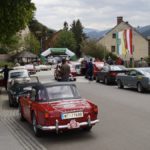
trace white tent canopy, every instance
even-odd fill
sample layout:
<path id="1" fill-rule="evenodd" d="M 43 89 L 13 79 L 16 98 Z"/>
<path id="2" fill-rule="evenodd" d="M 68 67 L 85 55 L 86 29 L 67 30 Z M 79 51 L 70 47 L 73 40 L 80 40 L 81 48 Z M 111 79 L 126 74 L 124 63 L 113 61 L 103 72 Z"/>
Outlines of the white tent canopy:
<path id="1" fill-rule="evenodd" d="M 61 54 L 69 56 L 70 58 L 75 57 L 75 53 L 74 53 L 70 50 L 67 48 L 50 48 L 41 53 L 41 56 L 46 57 L 51 54 L 54 55 L 59 54 L 63 55 Z"/>

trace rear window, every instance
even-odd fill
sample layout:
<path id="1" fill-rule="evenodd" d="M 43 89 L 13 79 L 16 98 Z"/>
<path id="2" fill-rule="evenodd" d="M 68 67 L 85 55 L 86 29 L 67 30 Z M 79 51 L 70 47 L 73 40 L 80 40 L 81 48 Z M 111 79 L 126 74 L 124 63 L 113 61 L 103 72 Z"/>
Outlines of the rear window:
<path id="1" fill-rule="evenodd" d="M 111 71 L 118 71 L 125 70 L 127 69 L 123 66 L 110 66 Z"/>
<path id="2" fill-rule="evenodd" d="M 58 85 L 60 86 L 55 86 L 47 87 L 48 97 L 50 100 L 54 100 L 67 99 L 73 99 L 80 98 L 79 92 L 78 91 L 76 87 L 75 86 L 67 85 Z"/>
<path id="3" fill-rule="evenodd" d="M 21 72 L 13 72 L 10 74 L 10 78 L 16 78 L 29 77 L 28 74 L 28 72 L 23 71 Z"/>

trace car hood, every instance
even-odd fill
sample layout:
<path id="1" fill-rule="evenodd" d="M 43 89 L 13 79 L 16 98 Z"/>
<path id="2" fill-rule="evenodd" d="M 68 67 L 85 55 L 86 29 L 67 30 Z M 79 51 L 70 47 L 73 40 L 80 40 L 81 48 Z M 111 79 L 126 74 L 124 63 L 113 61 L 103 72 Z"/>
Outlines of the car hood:
<path id="1" fill-rule="evenodd" d="M 71 99 L 73 100 L 63 100 L 51 102 L 45 103 L 43 105 L 48 111 L 53 109 L 55 111 L 64 112 L 77 111 L 86 109 L 90 109 L 91 107 L 91 106 L 88 102 L 87 100 L 83 99 L 77 99 L 79 100 L 75 99 Z"/>

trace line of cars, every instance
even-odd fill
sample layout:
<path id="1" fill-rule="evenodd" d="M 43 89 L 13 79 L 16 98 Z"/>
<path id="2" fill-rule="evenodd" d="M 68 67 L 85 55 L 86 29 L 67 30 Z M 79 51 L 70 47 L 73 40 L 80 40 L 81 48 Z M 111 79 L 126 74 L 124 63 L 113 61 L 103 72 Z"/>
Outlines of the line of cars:
<path id="1" fill-rule="evenodd" d="M 18 70 L 16 69 L 24 69 L 29 70 L 27 71 L 31 74 L 36 74 L 36 72 L 42 71 L 46 71 L 51 70 L 51 66 L 49 65 L 39 64 L 41 65 L 35 64 L 26 64 L 23 66 L 17 66 L 12 69 Z"/>
<path id="2" fill-rule="evenodd" d="M 91 101 L 87 99 L 81 97 L 75 84 L 71 83 L 53 83 L 41 84 L 37 76 L 29 76 L 28 70 L 19 69 L 13 70 L 9 72 L 9 80 L 10 78 L 8 92 L 9 104 L 11 108 L 13 106 L 18 107 L 20 120 L 22 121 L 27 120 L 33 127 L 33 131 L 36 136 L 41 136 L 43 131 L 51 132 L 53 131 L 57 133 L 63 131 L 70 130 L 81 129 L 85 131 L 90 131 L 95 124 L 99 122 L 98 117 L 97 119 L 98 113 L 98 106 Z"/>
<path id="3" fill-rule="evenodd" d="M 117 84 L 118 88 L 122 88 L 126 87 L 138 89 L 136 90 L 139 92 L 149 91 L 150 89 L 150 67 L 142 68 L 126 68 L 125 66 L 121 65 L 110 65 L 106 64 L 101 70 L 102 71 L 97 72 L 96 77 L 96 82 L 102 82 L 107 85 L 110 84 Z"/>

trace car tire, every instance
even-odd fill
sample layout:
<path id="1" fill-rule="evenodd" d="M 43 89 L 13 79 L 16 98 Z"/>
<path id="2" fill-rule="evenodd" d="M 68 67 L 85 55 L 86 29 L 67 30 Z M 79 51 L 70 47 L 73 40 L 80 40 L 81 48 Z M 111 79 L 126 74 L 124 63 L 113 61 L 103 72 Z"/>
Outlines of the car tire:
<path id="1" fill-rule="evenodd" d="M 117 85 L 119 89 L 125 88 L 124 87 L 122 83 L 121 80 L 117 80 Z"/>
<path id="2" fill-rule="evenodd" d="M 100 81 L 96 75 L 96 82 L 100 82 Z"/>
<path id="3" fill-rule="evenodd" d="M 18 107 L 19 113 L 19 117 L 21 121 L 25 121 L 25 119 L 23 115 L 21 104 L 19 104 Z"/>
<path id="4" fill-rule="evenodd" d="M 35 136 L 40 137 L 41 137 L 41 130 L 37 128 L 37 122 L 36 118 L 35 113 L 33 113 L 32 118 L 33 131 L 35 135 Z"/>
<path id="5" fill-rule="evenodd" d="M 104 79 L 104 84 L 108 85 L 109 84 L 108 79 L 106 76 Z"/>
<path id="6" fill-rule="evenodd" d="M 144 89 L 141 83 L 139 82 L 137 85 L 137 91 L 141 93 L 145 90 Z"/>
<path id="7" fill-rule="evenodd" d="M 88 132 L 91 131 L 92 127 L 93 126 L 86 126 L 88 127 L 84 127 L 83 130 L 84 131 Z"/>
<path id="8" fill-rule="evenodd" d="M 9 99 L 9 106 L 12 107 L 13 107 L 13 103 L 10 95 L 10 93 L 8 97 Z"/>

